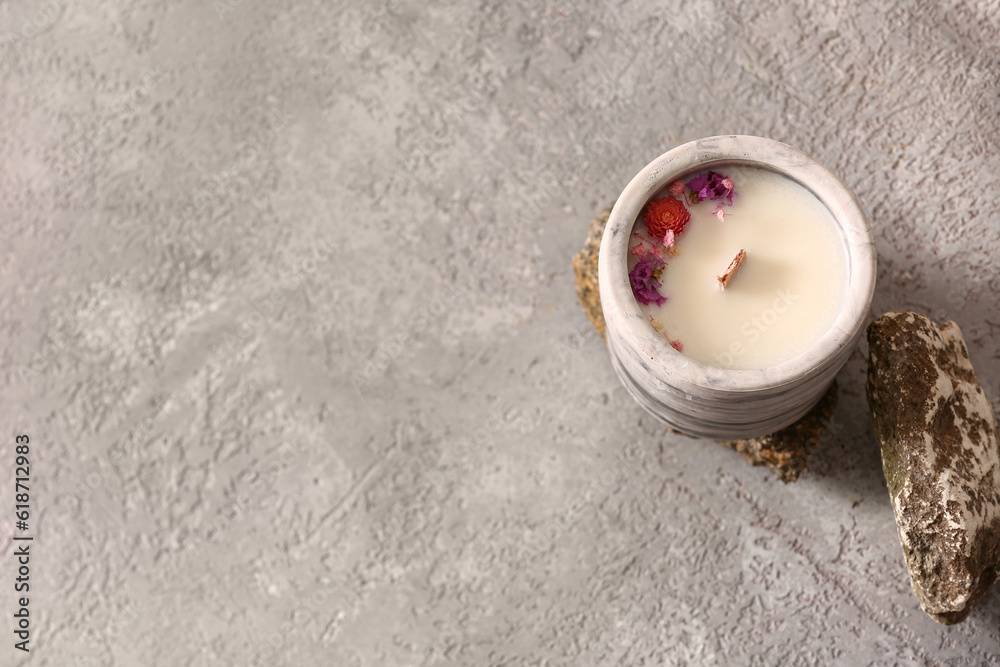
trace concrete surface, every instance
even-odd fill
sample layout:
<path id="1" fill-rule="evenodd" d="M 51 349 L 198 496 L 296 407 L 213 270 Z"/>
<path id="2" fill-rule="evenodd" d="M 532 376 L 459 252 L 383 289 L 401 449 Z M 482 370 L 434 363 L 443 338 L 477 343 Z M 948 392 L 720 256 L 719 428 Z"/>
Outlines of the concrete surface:
<path id="1" fill-rule="evenodd" d="M 32 651 L 26 656 L 13 648 L 13 544 L 3 547 L 0 664 L 45 665 L 1000 665 L 1000 591 L 994 589 L 965 624 L 945 629 L 920 612 L 908 582 L 863 394 L 863 350 L 844 369 L 834 427 L 798 484 L 785 486 L 718 445 L 667 434 L 627 399 L 574 297 L 570 264 L 591 219 L 648 160 L 679 141 L 720 133 L 755 133 L 791 143 L 833 167 L 856 192 L 874 221 L 881 261 L 875 311 L 908 308 L 959 321 L 992 402 L 1000 409 L 1000 212 L 1000 4 L 994 0 L 856 2 L 695 0 L 668 2 L 333 2 L 0 0 L 0 156 L 3 472 L 11 478 L 15 433 L 31 435 Z M 0 495 L 13 505 L 12 478 Z"/>

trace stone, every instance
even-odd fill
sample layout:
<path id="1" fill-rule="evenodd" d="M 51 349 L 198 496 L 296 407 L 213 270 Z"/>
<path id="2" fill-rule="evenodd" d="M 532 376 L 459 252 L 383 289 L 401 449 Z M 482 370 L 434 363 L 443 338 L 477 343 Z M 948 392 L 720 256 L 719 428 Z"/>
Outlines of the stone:
<path id="1" fill-rule="evenodd" d="M 606 331 L 599 293 L 598 276 L 598 260 L 601 240 L 614 203 L 613 202 L 591 221 L 583 249 L 573 257 L 572 264 L 576 278 L 576 291 L 578 299 L 585 313 L 601 338 L 606 342 Z"/>
<path id="2" fill-rule="evenodd" d="M 793 424 L 777 432 L 757 438 L 733 441 L 717 441 L 733 449 L 754 466 L 768 466 L 783 483 L 795 482 L 805 468 L 809 457 L 833 432 L 831 421 L 833 411 L 837 403 L 838 388 L 835 380 L 824 396 L 804 417 Z"/>
<path id="3" fill-rule="evenodd" d="M 799 421 L 775 433 L 753 439 L 718 442 L 735 450 L 746 460 L 756 466 L 766 466 L 784 483 L 795 482 L 805 468 L 809 456 L 828 435 L 831 431 L 830 422 L 837 399 L 837 385 L 835 381 L 821 400 Z M 583 249 L 573 257 L 572 263 L 576 278 L 576 293 L 583 310 L 598 333 L 606 343 L 605 323 L 601 306 L 598 281 L 598 261 L 601 239 L 614 202 L 591 221 Z"/>
<path id="4" fill-rule="evenodd" d="M 881 451 L 884 472 L 913 589 L 924 611 L 941 624 L 953 624 L 963 621 L 997 578 L 1000 553 L 1000 451 L 996 416 L 974 372 L 960 328 L 951 320 L 939 326 L 923 315 L 909 312 L 890 312 L 873 321 L 868 328 L 870 356 L 867 390 L 869 405 Z"/>

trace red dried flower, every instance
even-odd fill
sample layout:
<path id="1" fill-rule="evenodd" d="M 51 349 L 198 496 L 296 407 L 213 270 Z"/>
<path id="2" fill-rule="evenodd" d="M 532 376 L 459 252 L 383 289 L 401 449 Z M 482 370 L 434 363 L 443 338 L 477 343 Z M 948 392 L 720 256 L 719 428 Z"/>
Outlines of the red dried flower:
<path id="1" fill-rule="evenodd" d="M 661 238 L 665 236 L 668 231 L 673 231 L 675 235 L 681 234 L 690 220 L 690 213 L 681 201 L 672 196 L 651 200 L 645 207 L 643 214 L 645 224 L 653 236 Z"/>
<path id="2" fill-rule="evenodd" d="M 683 352 L 683 343 L 679 340 L 673 340 L 669 342 L 671 343 L 670 344 L 673 348 L 679 352 Z"/>

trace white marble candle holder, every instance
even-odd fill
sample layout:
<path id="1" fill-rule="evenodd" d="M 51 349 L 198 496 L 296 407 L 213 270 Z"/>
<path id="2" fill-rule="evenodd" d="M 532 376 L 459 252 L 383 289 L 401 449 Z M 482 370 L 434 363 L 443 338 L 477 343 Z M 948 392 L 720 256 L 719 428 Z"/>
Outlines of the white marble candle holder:
<path id="1" fill-rule="evenodd" d="M 754 136 L 716 136 L 684 144 L 656 158 L 629 183 L 614 206 L 602 239 L 598 266 L 600 297 L 607 328 L 607 340 L 613 366 L 628 391 L 644 409 L 671 427 L 688 434 L 716 439 L 745 439 L 773 433 L 801 419 L 823 395 L 856 346 L 866 324 L 875 285 L 877 258 L 869 222 L 853 193 L 832 172 L 802 152 L 780 142 Z M 821 338 L 793 358 L 769 368 L 750 370 L 728 370 L 699 363 L 677 351 L 653 328 L 640 310 L 630 287 L 627 262 L 631 232 L 646 203 L 678 179 L 699 171 L 737 164 L 764 168 L 789 178 L 811 191 L 832 214 L 842 235 L 849 261 L 849 278 L 845 300 L 833 324 Z"/>

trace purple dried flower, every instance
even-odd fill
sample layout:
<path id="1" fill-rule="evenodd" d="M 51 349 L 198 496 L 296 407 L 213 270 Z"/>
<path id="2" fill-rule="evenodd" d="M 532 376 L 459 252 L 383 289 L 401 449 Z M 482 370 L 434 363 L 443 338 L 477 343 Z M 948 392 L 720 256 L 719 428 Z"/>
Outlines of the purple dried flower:
<path id="1" fill-rule="evenodd" d="M 732 206 L 734 190 L 732 180 L 714 171 L 710 171 L 705 174 L 698 175 L 687 182 L 687 186 L 696 196 L 700 200 L 717 200 L 722 199 Z"/>
<path id="2" fill-rule="evenodd" d="M 667 301 L 657 290 L 662 286 L 654 277 L 654 271 L 665 264 L 662 258 L 652 253 L 643 256 L 629 274 L 631 286 L 634 294 L 641 303 L 647 305 L 654 302 L 659 306 Z"/>

